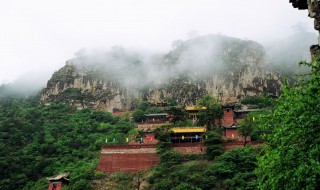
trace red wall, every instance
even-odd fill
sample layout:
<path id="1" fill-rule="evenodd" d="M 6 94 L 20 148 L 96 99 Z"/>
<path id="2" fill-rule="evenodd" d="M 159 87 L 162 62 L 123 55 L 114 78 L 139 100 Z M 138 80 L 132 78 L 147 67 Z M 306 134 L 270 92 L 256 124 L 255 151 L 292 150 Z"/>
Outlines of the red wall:
<path id="1" fill-rule="evenodd" d="M 155 135 L 152 133 L 147 133 L 143 139 L 144 142 L 142 143 L 151 144 L 155 144 L 159 142 L 157 141 L 159 140 L 155 139 Z"/>
<path id="2" fill-rule="evenodd" d="M 233 129 L 227 129 L 229 128 L 225 129 L 226 131 L 226 138 L 232 138 L 232 133 L 234 135 L 234 139 L 238 139 L 239 138 L 239 134 L 238 133 L 237 128 Z"/>
<path id="3" fill-rule="evenodd" d="M 160 160 L 159 161 L 159 156 L 155 153 L 148 153 L 134 154 L 130 154 L 114 153 L 112 154 L 101 154 L 101 156 L 98 164 L 97 171 L 107 172 L 110 173 L 118 171 L 127 172 L 136 172 L 147 169 L 151 168 L 154 165 L 158 164 Z"/>
<path id="4" fill-rule="evenodd" d="M 61 190 L 62 184 L 60 183 L 54 183 L 56 184 L 50 183 L 48 189 L 49 190 Z"/>
<path id="5" fill-rule="evenodd" d="M 119 171 L 124 172 L 136 172 L 148 169 L 160 162 L 159 156 L 155 152 L 151 153 L 150 152 L 142 153 L 144 149 L 145 150 L 155 148 L 155 145 L 151 144 L 144 145 L 125 145 L 107 146 L 103 146 L 102 151 L 103 152 L 100 157 L 97 168 L 96 170 L 104 172 L 111 173 Z M 185 154 L 193 153 L 194 154 L 205 154 L 205 145 L 202 143 L 182 143 L 180 144 L 172 144 L 172 147 L 178 150 L 180 153 Z M 238 146 L 243 146 L 243 141 L 241 142 L 228 142 L 222 143 L 226 150 Z M 129 152 L 133 150 L 140 151 L 140 153 L 126 153 L 125 150 Z M 233 130 L 235 137 L 238 137 L 238 134 L 235 134 L 236 130 Z M 232 136 L 231 130 L 227 133 Z M 53 190 L 49 186 L 49 190 Z M 107 150 L 110 153 L 106 153 Z M 260 144 L 261 142 L 256 143 Z"/>
<path id="6" fill-rule="evenodd" d="M 224 108 L 223 118 L 221 122 L 222 126 L 230 126 L 234 121 L 234 114 L 232 108 Z"/>

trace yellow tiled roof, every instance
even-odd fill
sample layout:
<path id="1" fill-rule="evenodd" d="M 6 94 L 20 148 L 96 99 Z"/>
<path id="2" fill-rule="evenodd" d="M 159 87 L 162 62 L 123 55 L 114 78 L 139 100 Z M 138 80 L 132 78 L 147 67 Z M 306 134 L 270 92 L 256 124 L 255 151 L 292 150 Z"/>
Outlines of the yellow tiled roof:
<path id="1" fill-rule="evenodd" d="M 203 110 L 208 109 L 206 107 L 192 106 L 188 106 L 190 107 L 186 107 L 185 110 L 189 111 L 196 110 Z"/>
<path id="2" fill-rule="evenodd" d="M 178 128 L 177 126 L 176 128 L 172 128 L 172 131 L 175 133 L 186 133 L 201 132 L 206 132 L 206 128 L 204 127 L 180 127 Z"/>

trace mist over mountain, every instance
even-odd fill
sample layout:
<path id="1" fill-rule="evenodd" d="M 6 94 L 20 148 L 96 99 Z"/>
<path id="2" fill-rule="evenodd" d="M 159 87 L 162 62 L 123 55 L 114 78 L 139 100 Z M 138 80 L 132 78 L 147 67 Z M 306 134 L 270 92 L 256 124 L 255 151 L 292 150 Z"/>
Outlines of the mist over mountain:
<path id="1" fill-rule="evenodd" d="M 25 98 L 39 95 L 42 89 L 45 88 L 47 80 L 50 78 L 51 72 L 50 74 L 46 72 L 39 73 L 33 72 L 29 72 L 21 76 L 14 81 L 13 82 L 0 85 L 0 99 L 6 97 L 10 97 Z"/>
<path id="2" fill-rule="evenodd" d="M 183 41 L 173 41 L 171 50 L 165 54 L 161 54 L 127 49 L 119 46 L 113 47 L 108 50 L 82 50 L 76 53 L 74 58 L 67 61 L 65 66 L 53 74 L 41 96 L 41 101 L 45 103 L 52 102 L 63 102 L 74 104 L 78 107 L 90 107 L 107 110 L 118 109 L 131 109 L 136 100 L 144 100 L 152 102 L 160 102 L 170 98 L 182 105 L 191 105 L 195 103 L 196 99 L 206 94 L 211 95 L 223 101 L 235 101 L 247 95 L 260 95 L 264 94 L 279 95 L 281 83 L 279 73 L 266 68 L 265 51 L 262 45 L 256 42 L 220 35 L 206 35 Z"/>
<path id="3" fill-rule="evenodd" d="M 298 62 L 303 61 L 301 60 L 309 61 L 311 60 L 310 51 L 309 51 L 311 44 L 317 43 L 317 37 L 316 33 L 306 31 L 305 27 L 303 23 L 299 23 L 292 27 L 294 29 L 295 33 L 291 35 L 284 39 L 280 39 L 276 41 L 271 41 L 263 44 L 266 50 L 267 54 L 267 59 L 269 63 L 270 68 L 277 70 L 283 75 L 287 77 L 292 77 L 293 74 L 296 74 L 299 69 Z"/>
<path id="4" fill-rule="evenodd" d="M 172 42 L 171 49 L 166 53 L 160 53 L 117 46 L 106 49 L 82 49 L 75 53 L 73 58 L 67 61 L 65 66 L 53 74 L 49 81 L 49 73 L 30 73 L 21 77 L 14 82 L 0 86 L 0 97 L 14 96 L 19 97 L 25 97 L 37 95 L 48 83 L 47 87 L 42 94 L 42 101 L 63 101 L 64 98 L 58 98 L 66 89 L 79 89 L 83 97 L 93 96 L 93 105 L 101 105 L 100 101 L 105 102 L 112 102 L 119 95 L 116 107 L 129 107 L 123 103 L 129 104 L 128 99 L 140 98 L 156 101 L 166 98 L 173 98 L 186 104 L 191 104 L 197 97 L 208 93 L 221 99 L 222 93 L 225 100 L 230 99 L 234 100 L 248 94 L 243 89 L 260 89 L 258 94 L 264 92 L 262 83 L 255 87 L 251 80 L 259 81 L 257 76 L 269 72 L 278 73 L 282 76 L 292 76 L 298 68 L 297 63 L 301 60 L 307 60 L 311 58 L 307 47 L 316 41 L 316 34 L 305 31 L 301 26 L 294 34 L 286 39 L 264 43 L 264 47 L 257 42 L 219 35 L 194 36 L 190 39 L 185 41 L 179 40 Z M 172 83 L 181 83 L 180 90 L 175 89 L 178 85 Z M 190 97 L 181 99 L 180 95 Z M 93 95 L 99 92 L 99 96 Z M 72 100 L 78 102 L 83 100 Z"/>

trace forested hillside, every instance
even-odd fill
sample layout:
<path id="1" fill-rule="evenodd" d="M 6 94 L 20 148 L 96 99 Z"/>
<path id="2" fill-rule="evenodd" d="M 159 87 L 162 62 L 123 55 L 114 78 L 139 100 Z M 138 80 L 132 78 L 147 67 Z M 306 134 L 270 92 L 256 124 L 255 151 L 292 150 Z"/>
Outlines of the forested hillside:
<path id="1" fill-rule="evenodd" d="M 180 155 L 164 143 L 158 145 L 158 152 L 161 162 L 153 168 L 140 180 L 144 180 L 144 188 L 149 189 L 246 189 L 316 189 L 320 188 L 319 173 L 319 128 L 320 72 L 319 61 L 316 59 L 310 63 L 301 63 L 310 68 L 309 72 L 297 79 L 297 82 L 292 85 L 285 83 L 284 92 L 278 100 L 272 102 L 255 99 L 248 99 L 242 103 L 255 104 L 259 107 L 274 106 L 273 111 L 268 110 L 259 114 L 250 125 L 255 130 L 263 131 L 262 137 L 266 142 L 262 149 L 248 147 L 235 149 L 223 152 L 221 135 L 213 129 L 206 133 L 206 154 L 202 156 L 188 155 Z M 1 99 L 0 104 L 0 189 L 28 189 L 42 190 L 47 188 L 48 182 L 44 177 L 63 172 L 71 172 L 70 185 L 62 188 L 73 190 L 92 189 L 92 179 L 105 178 L 103 174 L 94 172 L 101 147 L 108 138 L 110 143 L 125 143 L 126 139 L 135 125 L 130 122 L 127 113 L 122 117 L 114 117 L 108 112 L 86 109 L 78 110 L 74 107 L 63 104 L 39 105 L 39 99 Z M 127 189 L 138 187 L 128 181 L 137 180 L 133 175 L 110 178 L 120 185 L 112 189 Z M 239 124 L 246 129 L 247 121 Z M 239 131 L 244 134 L 244 129 Z"/>
<path id="2" fill-rule="evenodd" d="M 118 143 L 121 139 L 125 139 L 125 134 L 133 128 L 133 124 L 118 117 L 112 117 L 110 113 L 85 109 L 78 111 L 74 107 L 61 104 L 54 104 L 46 106 L 39 106 L 36 100 L 28 100 L 7 99 L 0 101 L 0 189 L 37 189 L 42 190 L 47 188 L 49 182 L 43 177 L 48 177 L 63 172 L 71 172 L 71 183 L 68 189 L 88 189 L 95 170 L 101 147 L 107 137 L 110 139 L 116 138 Z"/>

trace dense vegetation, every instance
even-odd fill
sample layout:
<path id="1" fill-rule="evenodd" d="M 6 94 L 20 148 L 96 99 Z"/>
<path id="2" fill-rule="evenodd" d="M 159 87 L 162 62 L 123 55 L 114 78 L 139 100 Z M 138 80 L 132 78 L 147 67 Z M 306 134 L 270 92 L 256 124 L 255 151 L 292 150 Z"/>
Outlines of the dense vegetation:
<path id="1" fill-rule="evenodd" d="M 257 108 L 261 109 L 262 108 L 269 108 L 273 107 L 274 103 L 275 102 L 271 99 L 263 96 L 248 96 L 241 100 L 241 104 L 246 105 L 250 108 L 254 109 Z"/>
<path id="2" fill-rule="evenodd" d="M 219 156 L 213 161 L 209 161 L 200 155 L 194 155 L 184 156 L 180 155 L 175 151 L 164 144 L 158 147 L 158 151 L 162 162 L 153 169 L 152 174 L 148 177 L 149 187 L 146 189 L 157 190 L 165 190 L 170 189 L 175 190 L 190 189 L 194 190 L 225 189 L 257 189 L 256 175 L 255 175 L 254 171 L 256 167 L 259 149 L 250 147 L 242 148 L 237 148 L 230 150 Z"/>
<path id="3" fill-rule="evenodd" d="M 62 104 L 54 104 L 47 106 L 39 106 L 35 101 L 25 100 L 6 99 L 1 101 L 0 108 L 0 189 L 46 189 L 48 185 L 48 181 L 43 178 L 65 172 L 70 172 L 71 174 L 69 189 L 88 189 L 95 170 L 100 150 L 106 138 L 115 139 L 114 143 L 125 142 L 126 133 L 133 129 L 133 124 L 117 117 L 112 117 L 110 113 L 85 109 L 79 111 L 74 107 Z"/>
<path id="4" fill-rule="evenodd" d="M 259 177 L 259 187 L 262 189 L 320 189 L 320 151 L 319 147 L 320 139 L 319 135 L 320 131 L 319 122 L 320 124 L 320 62 L 318 58 L 310 63 L 303 62 L 302 64 L 310 68 L 310 72 L 300 77 L 299 81 L 292 85 L 285 85 L 283 94 L 278 101 L 274 112 L 267 117 L 264 126 L 267 129 L 272 129 L 272 133 L 266 137 L 267 145 L 266 152 L 259 160 L 259 166 L 257 170 Z"/>

